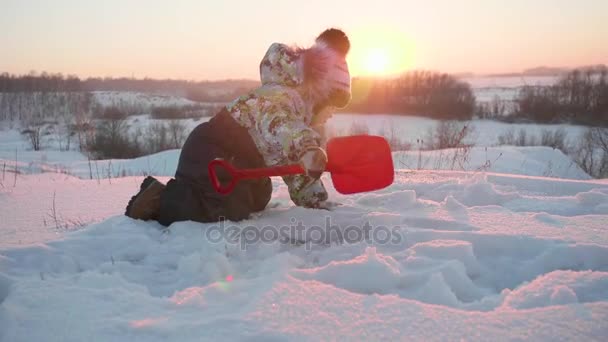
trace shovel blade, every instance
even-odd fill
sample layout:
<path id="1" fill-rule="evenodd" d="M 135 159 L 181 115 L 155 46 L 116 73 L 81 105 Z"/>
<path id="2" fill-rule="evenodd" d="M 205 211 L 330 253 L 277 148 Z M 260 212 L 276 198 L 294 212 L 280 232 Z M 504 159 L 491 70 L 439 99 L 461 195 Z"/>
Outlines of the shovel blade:
<path id="1" fill-rule="evenodd" d="M 331 176 L 334 186 L 339 193 L 346 194 L 351 194 L 376 190 L 384 188 L 392 184 L 394 179 L 394 167 L 390 147 L 385 139 L 379 136 L 361 135 L 338 137 L 329 140 L 327 146 L 328 161 L 327 170 L 331 172 Z"/>

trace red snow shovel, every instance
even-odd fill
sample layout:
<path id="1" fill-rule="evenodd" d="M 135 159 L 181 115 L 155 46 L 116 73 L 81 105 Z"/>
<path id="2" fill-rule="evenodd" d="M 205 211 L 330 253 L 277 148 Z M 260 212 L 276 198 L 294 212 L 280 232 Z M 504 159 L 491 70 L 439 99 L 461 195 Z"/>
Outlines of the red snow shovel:
<path id="1" fill-rule="evenodd" d="M 386 140 L 381 136 L 358 135 L 357 136 L 337 137 L 328 141 L 327 146 L 328 163 L 326 169 L 330 173 L 334 186 L 339 193 L 350 194 L 371 191 L 381 189 L 392 184 L 394 177 L 394 168 L 390 148 Z M 208 169 L 212 185 L 219 194 L 229 194 L 241 179 L 253 179 L 276 176 L 304 174 L 304 169 L 299 165 L 278 166 L 274 167 L 249 169 L 238 169 L 223 159 L 215 159 L 209 163 Z M 226 185 L 221 184 L 217 173 L 219 167 L 223 168 L 231 177 Z"/>

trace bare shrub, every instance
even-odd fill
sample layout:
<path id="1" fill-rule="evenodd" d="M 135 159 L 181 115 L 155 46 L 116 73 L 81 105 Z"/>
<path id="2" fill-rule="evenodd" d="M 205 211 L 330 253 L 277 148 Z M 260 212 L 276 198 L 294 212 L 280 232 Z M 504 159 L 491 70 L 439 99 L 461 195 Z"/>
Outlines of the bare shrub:
<path id="1" fill-rule="evenodd" d="M 504 133 L 498 136 L 498 145 L 523 146 L 538 146 L 539 143 L 535 135 L 529 134 L 524 128 L 520 128 L 516 133 L 514 129 L 510 129 Z"/>
<path id="2" fill-rule="evenodd" d="M 435 127 L 434 129 L 429 129 L 425 140 L 425 148 L 429 150 L 437 150 L 451 148 L 457 148 L 467 146 L 472 146 L 465 143 L 474 131 L 474 127 L 470 122 L 448 121 L 440 121 Z"/>
<path id="3" fill-rule="evenodd" d="M 142 143 L 145 147 L 145 151 L 150 154 L 172 149 L 177 149 L 181 148 L 186 138 L 186 127 L 180 120 L 171 120 L 167 123 L 161 122 L 156 122 L 148 126 L 143 134 L 140 133 L 143 139 Z"/>
<path id="4" fill-rule="evenodd" d="M 501 145 L 506 145 L 515 146 L 516 144 L 515 133 L 514 129 L 510 129 L 503 133 L 498 136 L 498 144 Z"/>
<path id="5" fill-rule="evenodd" d="M 595 128 L 589 128 L 591 139 L 598 148 L 607 153 L 608 153 L 608 128 L 593 127 Z"/>
<path id="6" fill-rule="evenodd" d="M 608 128 L 593 127 L 588 129 L 580 140 L 580 142 L 573 151 L 573 159 L 586 173 L 596 178 L 604 178 L 608 177 Z"/>
<path id="7" fill-rule="evenodd" d="M 168 124 L 168 132 L 170 144 L 170 148 L 177 149 L 181 148 L 185 141 L 186 137 L 186 126 L 179 120 L 170 120 Z"/>
<path id="8" fill-rule="evenodd" d="M 41 148 L 41 143 L 45 124 L 43 120 L 35 119 L 30 119 L 25 124 L 25 129 L 21 130 L 21 134 L 25 135 L 31 147 L 35 151 L 39 151 Z"/>
<path id="9" fill-rule="evenodd" d="M 544 129 L 541 131 L 540 140 L 536 135 L 530 134 L 523 128 L 518 131 L 517 137 L 515 134 L 515 130 L 511 129 L 498 136 L 498 145 L 523 146 L 545 146 L 560 150 L 566 154 L 570 151 L 567 142 L 567 132 L 562 128 L 554 130 L 548 129 Z"/>
<path id="10" fill-rule="evenodd" d="M 543 129 L 541 133 L 540 144 L 541 146 L 545 146 L 550 147 L 554 149 L 558 149 L 565 153 L 569 152 L 568 151 L 567 142 L 567 134 L 563 127 L 555 130 Z"/>
<path id="11" fill-rule="evenodd" d="M 71 148 L 72 139 L 76 133 L 72 129 L 74 117 L 69 113 L 63 113 L 59 115 L 59 120 L 58 124 L 54 127 L 54 131 L 59 147 L 60 151 L 69 151 Z"/>
<path id="12" fill-rule="evenodd" d="M 535 146 L 536 144 L 534 140 L 536 139 L 532 136 L 528 136 L 527 131 L 523 128 L 518 131 L 518 133 L 515 146 Z"/>
<path id="13" fill-rule="evenodd" d="M 97 124 L 92 142 L 88 147 L 90 152 L 98 159 L 121 158 L 133 158 L 141 155 L 141 149 L 136 139 L 129 134 L 128 129 L 129 128 L 125 119 L 126 116 L 119 111 L 112 110 L 108 112 L 106 109 L 106 119 L 102 120 Z"/>
<path id="14" fill-rule="evenodd" d="M 421 146 L 429 150 L 439 150 L 439 158 L 436 159 L 434 169 L 442 169 L 447 167 L 453 170 L 457 168 L 464 170 L 468 162 L 471 149 L 474 145 L 466 142 L 474 132 L 474 127 L 470 122 L 450 121 L 440 121 L 434 129 L 429 129 L 425 138 Z M 444 154 L 444 149 L 451 149 Z"/>
<path id="15" fill-rule="evenodd" d="M 91 144 L 94 139 L 95 133 L 95 127 L 93 123 L 89 117 L 81 117 L 77 116 L 74 122 L 69 129 L 71 134 L 75 135 L 77 139 L 80 151 L 84 151 L 88 150 L 88 146 Z"/>
<path id="16" fill-rule="evenodd" d="M 144 139 L 146 147 L 146 151 L 149 153 L 154 153 L 170 149 L 169 140 L 169 136 L 167 127 L 164 123 L 156 122 L 148 126 L 146 130 L 145 129 Z"/>
<path id="17" fill-rule="evenodd" d="M 85 227 L 88 223 L 79 218 L 75 219 L 66 219 L 58 212 L 56 204 L 56 192 L 53 192 L 52 206 L 46 216 L 53 222 L 50 223 L 54 224 L 55 229 L 59 230 L 78 229 Z M 46 227 L 47 223 L 46 218 L 43 219 L 45 225 Z"/>
<path id="18" fill-rule="evenodd" d="M 501 120 L 513 114 L 513 105 L 511 100 L 506 100 L 497 95 L 494 95 L 491 101 L 477 103 L 475 111 L 477 117 L 481 119 L 496 119 Z"/>

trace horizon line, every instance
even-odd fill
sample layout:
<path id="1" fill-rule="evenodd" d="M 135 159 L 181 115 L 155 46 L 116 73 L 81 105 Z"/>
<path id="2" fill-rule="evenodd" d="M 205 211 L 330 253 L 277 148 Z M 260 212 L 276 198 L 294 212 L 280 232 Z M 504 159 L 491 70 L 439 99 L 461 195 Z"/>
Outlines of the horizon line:
<path id="1" fill-rule="evenodd" d="M 558 76 L 571 71 L 579 69 L 600 68 L 608 69 L 608 64 L 598 63 L 596 64 L 585 64 L 573 67 L 565 66 L 553 66 L 541 65 L 527 68 L 517 71 L 479 73 L 466 71 L 458 72 L 446 72 L 430 68 L 415 68 L 398 74 L 386 76 L 360 75 L 353 75 L 352 79 L 363 78 L 391 78 L 414 71 L 429 71 L 447 74 L 458 78 L 481 77 L 515 77 L 519 76 L 538 77 L 545 77 Z M 259 79 L 249 78 L 227 78 L 205 79 L 194 79 L 163 77 L 139 76 L 132 75 L 128 76 L 124 75 L 107 75 L 103 76 L 91 75 L 84 76 L 71 73 L 55 72 L 44 70 L 31 70 L 26 73 L 16 73 L 4 70 L 0 70 L 0 75 L 6 75 L 20 77 L 46 74 L 49 75 L 61 75 L 64 77 L 75 77 L 81 80 L 98 79 L 118 79 L 141 80 L 168 81 L 201 82 L 260 82 Z M 539 74 L 534 74 L 537 69 Z"/>

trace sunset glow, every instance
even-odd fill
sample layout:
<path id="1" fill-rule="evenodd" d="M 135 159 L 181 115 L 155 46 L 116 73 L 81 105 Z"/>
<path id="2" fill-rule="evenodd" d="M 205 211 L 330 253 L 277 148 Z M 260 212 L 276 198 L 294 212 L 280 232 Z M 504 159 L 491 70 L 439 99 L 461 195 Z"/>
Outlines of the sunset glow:
<path id="1" fill-rule="evenodd" d="M 146 77 L 197 80 L 242 79 L 259 79 L 259 60 L 274 41 L 308 48 L 322 30 L 331 27 L 343 28 L 352 42 L 349 64 L 353 76 L 388 76 L 414 69 L 436 70 L 441 72 L 486 74 L 516 72 L 540 66 L 567 67 L 608 63 L 608 27 L 605 23 L 608 1 L 592 0 L 583 2 L 546 0 L 530 1 L 494 1 L 474 0 L 462 2 L 447 1 L 377 0 L 371 5 L 363 5 L 345 0 L 326 1 L 310 0 L 305 7 L 289 2 L 263 1 L 206 1 L 186 0 L 171 2 L 157 0 L 141 1 L 80 1 L 74 0 L 38 1 L 4 0 L 0 12 L 0 71 L 25 75 L 31 71 L 73 74 L 81 76 Z"/>
<path id="2" fill-rule="evenodd" d="M 388 72 L 389 57 L 388 53 L 384 50 L 378 49 L 373 49 L 368 52 L 366 59 L 365 67 L 365 71 L 374 74 L 384 74 Z"/>
<path id="3" fill-rule="evenodd" d="M 407 39 L 405 35 L 394 29 L 377 27 L 365 27 L 358 30 L 354 31 L 351 38 L 352 44 L 352 50 L 349 56 L 349 66 L 353 76 L 392 76 L 406 71 L 412 68 L 414 55 L 414 45 Z"/>

